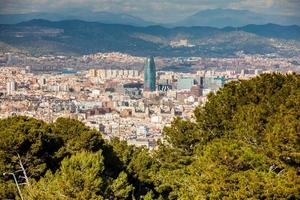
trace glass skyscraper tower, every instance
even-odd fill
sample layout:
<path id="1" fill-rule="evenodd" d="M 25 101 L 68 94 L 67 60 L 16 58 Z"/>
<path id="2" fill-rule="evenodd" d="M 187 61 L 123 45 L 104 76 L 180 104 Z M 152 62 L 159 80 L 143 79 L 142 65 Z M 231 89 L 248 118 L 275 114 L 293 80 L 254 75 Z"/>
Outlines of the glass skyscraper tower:
<path id="1" fill-rule="evenodd" d="M 146 59 L 144 69 L 144 90 L 147 91 L 155 91 L 156 89 L 156 69 L 155 65 L 154 58 L 155 57 L 151 56 Z"/>

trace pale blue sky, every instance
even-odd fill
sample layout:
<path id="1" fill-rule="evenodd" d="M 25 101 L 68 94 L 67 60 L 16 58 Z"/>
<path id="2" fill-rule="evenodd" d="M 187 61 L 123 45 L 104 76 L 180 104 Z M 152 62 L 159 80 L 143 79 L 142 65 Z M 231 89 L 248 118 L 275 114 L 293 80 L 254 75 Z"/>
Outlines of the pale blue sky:
<path id="1" fill-rule="evenodd" d="M 150 21 L 163 22 L 179 20 L 196 12 L 201 10 L 218 8 L 222 8 L 245 9 L 260 13 L 280 15 L 300 15 L 300 0 L 0 0 L 0 13 L 15 13 L 44 12 L 66 12 L 66 10 L 71 10 L 75 13 L 84 10 L 95 11 L 105 11 L 119 13 L 127 13 Z"/>

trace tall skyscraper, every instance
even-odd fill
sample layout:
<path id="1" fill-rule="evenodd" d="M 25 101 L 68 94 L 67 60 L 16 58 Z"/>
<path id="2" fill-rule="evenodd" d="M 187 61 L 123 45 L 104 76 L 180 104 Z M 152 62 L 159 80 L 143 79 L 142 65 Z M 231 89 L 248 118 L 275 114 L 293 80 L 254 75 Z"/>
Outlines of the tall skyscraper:
<path id="1" fill-rule="evenodd" d="M 10 95 L 14 93 L 17 89 L 17 83 L 15 81 L 11 81 L 7 83 L 7 95 Z"/>
<path id="2" fill-rule="evenodd" d="M 147 91 L 155 91 L 156 89 L 156 69 L 155 65 L 154 58 L 155 57 L 151 56 L 146 59 L 146 60 L 144 68 L 144 90 Z"/>

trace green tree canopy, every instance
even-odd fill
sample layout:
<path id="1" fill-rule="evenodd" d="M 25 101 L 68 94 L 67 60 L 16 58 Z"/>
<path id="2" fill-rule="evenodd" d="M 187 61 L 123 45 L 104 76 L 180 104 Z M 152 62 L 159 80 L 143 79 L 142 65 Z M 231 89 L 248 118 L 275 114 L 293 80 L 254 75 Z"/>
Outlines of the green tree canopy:
<path id="1" fill-rule="evenodd" d="M 0 172 L 11 172 L 19 168 L 16 155 L 19 153 L 30 178 L 31 187 L 25 186 L 20 187 L 27 199 L 291 199 L 300 199 L 300 76 L 295 74 L 284 75 L 280 74 L 265 74 L 249 80 L 230 82 L 217 92 L 208 96 L 208 102 L 202 107 L 197 107 L 194 112 L 194 119 L 190 120 L 175 118 L 170 126 L 166 127 L 163 132 L 164 136 L 157 149 L 150 151 L 144 148 L 128 146 L 126 142 L 115 139 L 108 141 L 103 140 L 100 132 L 88 128 L 82 123 L 72 119 L 59 118 L 56 122 L 48 124 L 39 120 L 17 116 L 0 120 Z M 0 199 L 17 199 L 15 184 L 11 177 L 1 177 L 0 182 Z"/>

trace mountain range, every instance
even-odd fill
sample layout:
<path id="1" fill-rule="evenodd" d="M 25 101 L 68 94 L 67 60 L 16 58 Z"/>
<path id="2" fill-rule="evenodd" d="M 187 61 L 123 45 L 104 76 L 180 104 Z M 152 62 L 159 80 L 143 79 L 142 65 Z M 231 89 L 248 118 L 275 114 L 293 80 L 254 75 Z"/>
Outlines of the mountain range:
<path id="1" fill-rule="evenodd" d="M 174 26 L 209 26 L 222 28 L 228 26 L 238 27 L 243 26 L 250 24 L 256 24 L 260 25 L 270 23 L 278 24 L 283 25 L 300 25 L 300 16 L 289 16 L 277 15 L 263 14 L 254 12 L 247 10 L 223 9 L 210 9 L 208 10 L 200 11 L 191 16 L 187 17 L 187 18 L 175 23 Z"/>
<path id="2" fill-rule="evenodd" d="M 44 20 L 33 20 L 12 25 L 4 24 L 0 25 L 0 50 L 9 50 L 26 52 L 34 55 L 49 54 L 78 55 L 88 54 L 100 52 L 111 52 L 116 51 L 129 54 L 143 56 L 147 55 L 162 56 L 234 56 L 239 52 L 243 52 L 249 54 L 278 54 L 286 56 L 300 55 L 300 27 L 295 25 L 291 26 L 282 26 L 274 24 L 256 25 L 249 25 L 236 28 L 236 27 L 217 28 L 211 27 L 182 27 L 168 28 L 161 26 L 150 26 L 144 27 L 116 24 L 105 24 L 97 22 L 89 22 L 77 20 L 67 20 L 55 22 Z"/>
<path id="3" fill-rule="evenodd" d="M 250 24 L 262 24 L 273 23 L 283 25 L 300 25 L 300 16 L 294 16 L 272 15 L 258 13 L 247 10 L 223 9 L 212 9 L 200 11 L 179 21 L 172 23 L 165 23 L 153 22 L 128 14 L 122 13 L 100 12 L 92 12 L 88 10 L 82 9 L 80 10 L 75 10 L 53 13 L 45 13 L 41 12 L 37 13 L 17 14 L 0 14 L 0 24 L 13 24 L 36 19 L 43 19 L 52 21 L 73 20 L 81 20 L 91 22 L 98 22 L 110 24 L 121 24 L 139 26 L 159 25 L 167 27 L 187 26 L 206 26 L 222 28 L 228 26 L 238 27 Z"/>
<path id="4" fill-rule="evenodd" d="M 74 20 L 80 20 L 90 22 L 98 22 L 110 24 L 121 24 L 139 26 L 145 26 L 154 25 L 155 23 L 144 20 L 138 17 L 123 13 L 100 12 L 91 12 L 83 10 L 81 12 L 71 13 L 45 13 L 39 12 L 35 13 L 17 14 L 0 14 L 0 24 L 14 24 L 18 23 L 32 20 L 37 19 L 42 19 L 51 21 Z"/>

